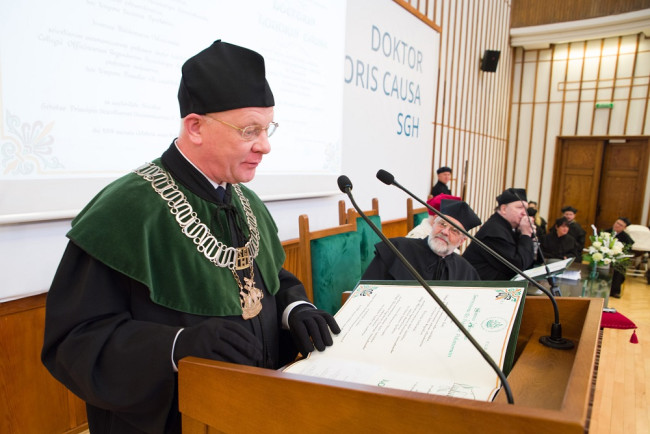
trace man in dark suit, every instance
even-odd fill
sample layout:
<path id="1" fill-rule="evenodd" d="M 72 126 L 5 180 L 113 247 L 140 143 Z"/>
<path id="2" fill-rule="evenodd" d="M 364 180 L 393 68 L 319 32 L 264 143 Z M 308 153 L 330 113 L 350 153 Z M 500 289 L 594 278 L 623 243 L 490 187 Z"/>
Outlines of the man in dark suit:
<path id="1" fill-rule="evenodd" d="M 618 240 L 626 246 L 634 244 L 634 240 L 624 231 L 631 222 L 625 217 L 619 217 L 614 223 L 612 227 L 605 231 L 611 233 Z M 618 270 L 614 269 L 612 278 L 612 282 L 610 292 L 610 296 L 617 298 L 621 298 L 621 286 L 625 279 L 625 275 Z"/>

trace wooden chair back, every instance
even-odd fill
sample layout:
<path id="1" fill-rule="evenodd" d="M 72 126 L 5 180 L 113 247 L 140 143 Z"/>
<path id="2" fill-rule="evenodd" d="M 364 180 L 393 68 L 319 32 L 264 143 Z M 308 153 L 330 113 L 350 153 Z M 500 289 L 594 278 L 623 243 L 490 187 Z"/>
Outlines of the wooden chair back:
<path id="1" fill-rule="evenodd" d="M 409 232 L 418 224 L 424 219 L 428 218 L 428 210 L 426 207 L 414 208 L 413 205 L 413 198 L 407 198 L 406 204 L 407 212 L 407 216 L 406 220 L 407 226 L 407 232 Z"/>
<path id="2" fill-rule="evenodd" d="M 303 283 L 309 298 L 317 307 L 334 314 L 340 306 L 341 292 L 353 289 L 361 276 L 360 256 L 361 258 L 360 236 L 357 231 L 356 220 L 351 223 L 314 231 L 310 230 L 308 216 L 304 214 L 299 216 L 299 240 L 300 272 L 298 276 Z"/>

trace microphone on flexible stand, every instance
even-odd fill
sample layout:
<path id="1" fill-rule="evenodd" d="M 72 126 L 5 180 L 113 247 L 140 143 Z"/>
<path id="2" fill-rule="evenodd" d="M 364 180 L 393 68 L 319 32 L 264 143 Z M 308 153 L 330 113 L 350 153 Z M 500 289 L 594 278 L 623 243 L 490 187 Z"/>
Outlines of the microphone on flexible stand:
<path id="1" fill-rule="evenodd" d="M 537 251 L 540 256 L 546 272 L 546 278 L 549 284 L 551 293 L 556 297 L 562 296 L 561 291 L 557 283 L 557 277 L 551 273 L 541 248 L 541 243 L 537 235 L 536 230 L 532 230 L 532 237 L 539 247 Z M 519 199 L 523 206 L 526 208 L 525 201 L 519 196 L 515 188 L 508 189 L 513 195 Z M 527 214 L 527 215 L 531 229 L 533 226 L 531 216 Z"/>
<path id="2" fill-rule="evenodd" d="M 563 337 L 559 316 L 559 310 L 555 298 L 551 292 L 508 261 L 492 249 L 445 216 L 427 203 L 416 196 L 397 182 L 392 174 L 380 168 L 376 175 L 379 180 L 388 185 L 394 185 L 422 204 L 438 216 L 469 238 L 496 259 L 539 289 L 548 296 L 552 303 L 554 312 L 554 322 L 551 326 L 551 334 L 548 336 L 542 336 L 539 340 L 543 345 L 557 349 L 572 349 L 574 345 L 573 341 Z"/>
<path id="3" fill-rule="evenodd" d="M 376 226 L 359 207 L 356 203 L 351 192 L 352 188 L 352 184 L 350 180 L 347 176 L 343 175 L 337 179 L 339 189 L 348 196 L 354 208 L 364 220 L 397 257 L 412 275 L 429 294 L 463 334 L 478 351 L 495 372 L 501 381 L 509 404 L 514 404 L 511 390 L 505 375 L 495 362 L 466 329 L 437 295 L 433 291 L 428 284 L 394 245 Z"/>

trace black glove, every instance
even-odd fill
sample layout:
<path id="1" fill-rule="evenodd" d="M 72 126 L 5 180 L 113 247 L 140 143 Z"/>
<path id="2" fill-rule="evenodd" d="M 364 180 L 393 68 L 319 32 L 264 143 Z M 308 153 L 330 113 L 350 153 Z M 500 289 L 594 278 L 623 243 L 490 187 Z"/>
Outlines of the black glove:
<path id="1" fill-rule="evenodd" d="M 192 356 L 252 366 L 260 364 L 262 360 L 262 343 L 251 333 L 240 324 L 221 318 L 211 318 L 191 327 L 186 328 L 180 332 L 176 341 L 173 358 L 176 364 L 182 357 Z"/>
<path id="2" fill-rule="evenodd" d="M 331 346 L 333 342 L 330 330 L 336 334 L 340 333 L 340 328 L 333 316 L 323 310 L 317 309 L 310 305 L 305 304 L 297 306 L 291 310 L 288 319 L 289 328 L 295 345 L 302 355 L 306 357 L 308 353 L 314 350 L 314 346 L 320 351 L 324 351 L 327 346 Z"/>

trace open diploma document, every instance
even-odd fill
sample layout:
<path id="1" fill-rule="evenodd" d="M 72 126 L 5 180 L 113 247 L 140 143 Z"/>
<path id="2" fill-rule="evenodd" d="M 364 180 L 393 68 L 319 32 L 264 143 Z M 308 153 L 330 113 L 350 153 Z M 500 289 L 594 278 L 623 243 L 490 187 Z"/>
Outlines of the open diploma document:
<path id="1" fill-rule="evenodd" d="M 361 282 L 335 316 L 342 332 L 334 337 L 334 344 L 323 352 L 314 351 L 305 359 L 296 362 L 284 369 L 285 372 L 419 392 L 488 401 L 492 400 L 501 384 L 496 373 L 424 289 L 409 282 L 385 284 Z M 489 286 L 439 286 L 442 282 L 432 282 L 432 288 L 476 340 L 502 369 L 510 370 L 518 333 L 525 291 L 525 283 L 505 282 L 488 282 Z M 484 285 L 477 282 L 462 282 L 468 285 Z"/>

